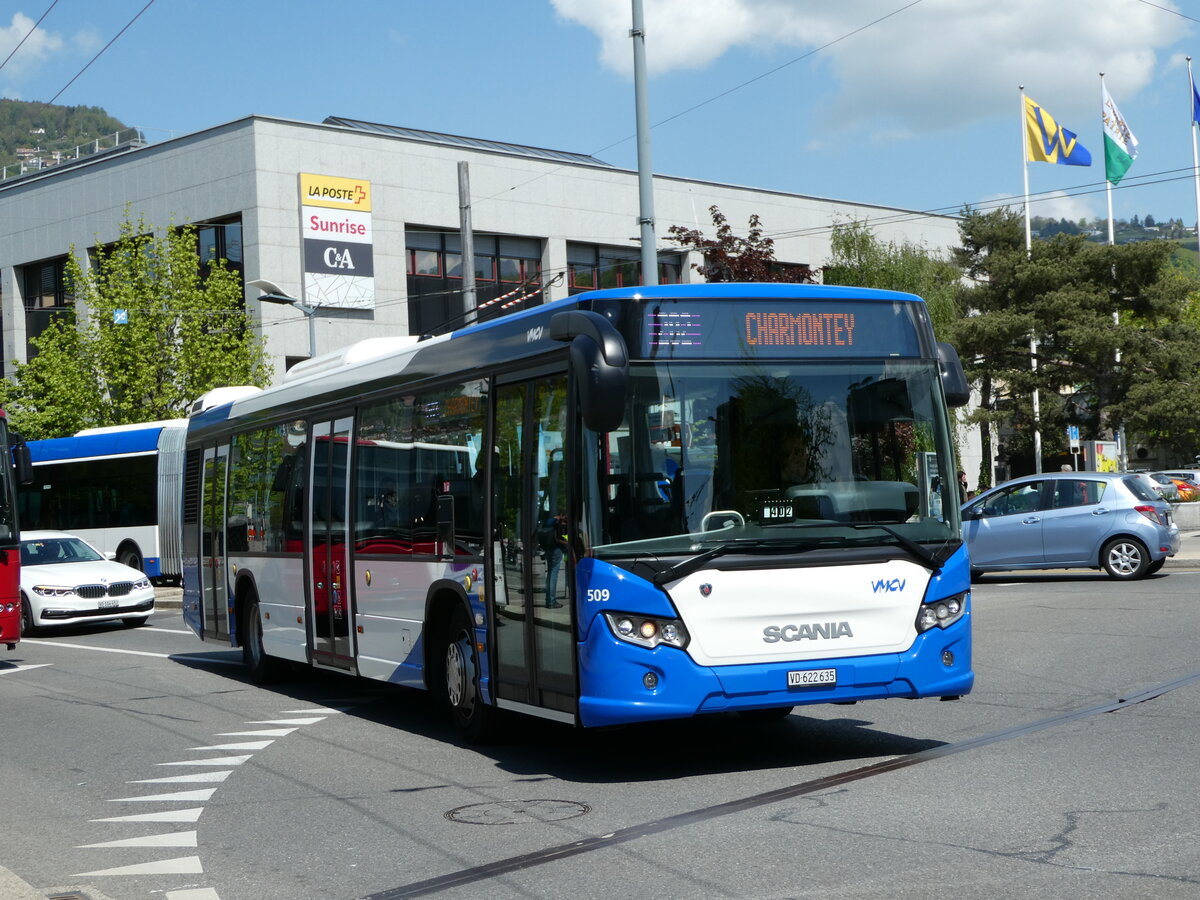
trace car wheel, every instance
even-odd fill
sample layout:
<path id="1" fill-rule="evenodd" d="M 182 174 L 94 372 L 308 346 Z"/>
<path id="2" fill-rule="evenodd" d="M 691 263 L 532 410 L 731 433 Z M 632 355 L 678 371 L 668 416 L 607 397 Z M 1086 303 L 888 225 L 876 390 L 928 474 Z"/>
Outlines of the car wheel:
<path id="1" fill-rule="evenodd" d="M 1156 573 L 1164 567 L 1166 561 L 1165 557 L 1152 562 L 1148 566 L 1146 572 L 1147 575 L 1151 575 Z"/>
<path id="2" fill-rule="evenodd" d="M 21 599 L 21 613 L 20 624 L 22 636 L 27 636 L 31 637 L 36 634 L 37 629 L 34 623 L 32 608 L 28 600 L 22 592 Z"/>
<path id="3" fill-rule="evenodd" d="M 760 709 L 740 710 L 738 713 L 741 718 L 754 722 L 766 722 L 777 721 L 785 718 L 791 714 L 794 708 L 790 706 L 778 707 Z"/>
<path id="4" fill-rule="evenodd" d="M 269 656 L 264 650 L 262 625 L 259 604 L 255 597 L 244 605 L 243 619 L 240 623 L 240 639 L 243 655 L 243 661 L 253 681 L 257 684 L 267 684 L 277 680 L 282 675 L 283 663 L 279 660 Z"/>
<path id="5" fill-rule="evenodd" d="M 1150 561 L 1147 547 L 1137 540 L 1132 538 L 1116 538 L 1105 544 L 1101 552 L 1101 564 L 1111 577 L 1122 580 L 1131 580 L 1141 578 L 1148 574 Z"/>
<path id="6" fill-rule="evenodd" d="M 475 649 L 473 632 L 467 612 L 459 605 L 451 615 L 444 646 L 442 677 L 443 698 L 450 711 L 456 728 L 463 737 L 473 743 L 484 743 L 494 732 L 496 711 L 484 703 L 479 684 L 480 678 L 479 659 Z"/>

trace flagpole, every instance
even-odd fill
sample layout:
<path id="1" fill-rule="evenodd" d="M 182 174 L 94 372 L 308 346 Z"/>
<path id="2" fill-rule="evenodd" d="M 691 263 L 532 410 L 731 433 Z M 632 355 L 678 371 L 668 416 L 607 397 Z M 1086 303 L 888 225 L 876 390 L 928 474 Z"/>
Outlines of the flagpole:
<path id="1" fill-rule="evenodd" d="M 1020 118 L 1022 137 L 1022 156 L 1024 187 L 1025 240 L 1027 259 L 1031 257 L 1031 227 L 1028 168 L 1029 154 L 1029 130 L 1026 123 L 1026 108 L 1023 84 L 1018 86 L 1021 97 L 1020 106 Z M 1033 450 L 1035 474 L 1042 474 L 1040 419 L 1040 394 L 1035 382 L 1031 399 L 1033 426 Z M 1031 334 L 1029 344 L 1030 350 L 1031 368 L 1036 377 L 1037 365 L 1037 340 L 1035 334 Z"/>
<path id="2" fill-rule="evenodd" d="M 1106 186 L 1107 207 L 1108 217 L 1108 245 L 1111 246 L 1115 244 L 1115 237 L 1114 220 L 1112 196 L 1112 183 L 1107 179 L 1107 171 L 1105 180 Z M 1099 72 L 1102 92 L 1102 143 L 1104 138 L 1103 127 L 1104 105 L 1106 96 L 1104 80 L 1104 72 Z M 1107 167 L 1107 153 L 1106 155 L 1106 169 Z"/>
<path id="3" fill-rule="evenodd" d="M 1028 128 L 1025 121 L 1026 113 L 1025 97 L 1023 85 L 1019 85 L 1020 99 L 1020 118 L 1022 138 L 1022 158 L 1024 182 L 1024 209 L 1025 231 L 1025 245 L 1028 258 L 1031 251 L 1031 235 L 1029 189 L 1028 164 L 1029 153 L 1028 138 Z"/>
<path id="4" fill-rule="evenodd" d="M 1189 107 L 1192 111 L 1191 120 L 1193 159 L 1193 171 L 1195 186 L 1197 217 L 1197 224 L 1196 228 L 1198 241 L 1198 249 L 1200 249 L 1200 160 L 1197 149 L 1197 130 L 1195 94 L 1195 88 L 1192 73 L 1192 58 L 1188 55 L 1187 62 L 1189 81 Z"/>
<path id="5" fill-rule="evenodd" d="M 1105 107 L 1107 96 L 1104 80 L 1104 72 L 1099 72 L 1102 94 L 1102 141 L 1105 147 L 1105 177 L 1108 212 L 1108 246 L 1115 246 L 1115 231 L 1112 198 L 1112 183 L 1108 178 L 1108 152 L 1107 141 L 1104 131 L 1104 117 L 1106 113 Z M 1113 433 L 1118 445 L 1118 466 L 1123 471 L 1127 466 L 1127 461 L 1124 424 Z M 1114 297 L 1114 309 L 1112 314 L 1115 328 L 1120 328 L 1119 310 Z M 1121 351 L 1119 345 L 1115 352 L 1115 365 L 1119 366 L 1121 362 Z M 1113 274 L 1115 284 L 1115 264 Z"/>

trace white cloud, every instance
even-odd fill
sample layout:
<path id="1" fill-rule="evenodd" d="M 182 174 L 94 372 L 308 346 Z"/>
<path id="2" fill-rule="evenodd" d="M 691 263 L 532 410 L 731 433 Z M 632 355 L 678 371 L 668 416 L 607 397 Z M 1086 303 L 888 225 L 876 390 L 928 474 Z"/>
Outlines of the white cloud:
<path id="1" fill-rule="evenodd" d="M 0 63 L 20 44 L 19 50 L 8 61 L 3 70 L 5 75 L 16 76 L 33 69 L 45 62 L 55 53 L 63 49 L 64 43 L 63 39 L 55 33 L 39 28 L 31 32 L 36 21 L 31 18 L 19 12 L 13 15 L 10 26 L 0 28 Z"/>
<path id="2" fill-rule="evenodd" d="M 1100 70 L 1117 96 L 1130 96 L 1147 85 L 1155 72 L 1158 52 L 1192 30 L 1186 19 L 1170 14 L 1177 7 L 1169 0 L 1150 5 L 1122 0 L 1005 0 L 924 0 L 905 8 L 905 0 L 860 0 L 854 3 L 793 2 L 789 0 L 645 0 L 648 65 L 652 73 L 703 67 L 731 49 L 774 50 L 773 63 L 764 59 L 761 70 L 747 72 L 748 79 L 792 58 L 819 49 L 815 58 L 836 83 L 833 95 L 823 99 L 821 121 L 830 132 L 857 128 L 897 134 L 956 128 L 966 123 L 1019 110 L 1018 84 L 1050 109 L 1092 108 L 1098 100 Z M 629 0 L 551 0 L 561 18 L 592 29 L 601 40 L 600 58 L 608 68 L 627 74 L 632 66 Z M 800 69 L 787 69 L 772 78 L 803 78 Z"/>

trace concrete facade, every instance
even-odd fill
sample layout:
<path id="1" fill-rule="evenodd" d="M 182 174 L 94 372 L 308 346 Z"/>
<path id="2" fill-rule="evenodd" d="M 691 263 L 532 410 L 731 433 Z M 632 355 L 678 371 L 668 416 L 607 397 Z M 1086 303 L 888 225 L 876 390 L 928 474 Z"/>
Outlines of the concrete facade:
<path id="1" fill-rule="evenodd" d="M 399 134 L 329 123 L 319 124 L 253 116 L 159 143 L 83 160 L 0 183 L 0 290 L 5 371 L 26 358 L 27 338 L 22 273 L 28 265 L 65 255 L 72 248 L 86 266 L 88 249 L 114 241 L 126 212 L 161 231 L 171 226 L 240 216 L 244 278 L 270 280 L 292 297 L 302 297 L 303 267 L 298 176 L 303 173 L 362 179 L 371 182 L 375 309 L 320 309 L 315 316 L 318 354 L 329 352 L 364 338 L 409 333 L 405 228 L 459 229 L 458 162 L 469 163 L 474 233 L 531 238 L 540 242 L 545 300 L 566 296 L 567 242 L 637 250 L 638 174 L 582 156 L 404 130 Z M 680 252 L 665 236 L 671 224 L 713 232 L 708 208 L 716 203 L 738 233 L 756 213 L 776 245 L 777 260 L 820 267 L 829 257 L 831 227 L 835 222 L 866 221 L 883 241 L 912 242 L 940 251 L 958 244 L 956 218 L 662 175 L 654 178 L 657 243 L 660 253 Z M 260 325 L 277 380 L 284 372 L 284 359 L 308 356 L 308 322 L 298 310 L 256 301 L 256 289 L 247 289 L 247 303 Z M 684 259 L 681 281 L 695 276 Z"/>

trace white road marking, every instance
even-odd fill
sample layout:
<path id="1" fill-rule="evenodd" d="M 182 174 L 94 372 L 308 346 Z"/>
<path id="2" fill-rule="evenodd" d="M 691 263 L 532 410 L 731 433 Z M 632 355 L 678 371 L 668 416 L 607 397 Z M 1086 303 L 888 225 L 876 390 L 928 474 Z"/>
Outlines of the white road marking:
<path id="1" fill-rule="evenodd" d="M 144 779 L 126 782 L 132 784 L 157 783 L 203 783 L 224 782 L 232 772 L 231 770 L 214 772 L 205 772 L 150 779 Z"/>
<path id="2" fill-rule="evenodd" d="M 279 725 L 304 725 L 313 724 L 324 720 L 325 716 L 317 716 L 319 717 L 285 719 L 263 720 L 254 720 L 247 723 L 248 724 Z"/>
<path id="3" fill-rule="evenodd" d="M 217 788 L 210 788 L 191 791 L 187 791 L 172 793 L 109 799 L 109 802 L 141 802 L 208 801 L 215 792 Z"/>
<path id="4" fill-rule="evenodd" d="M 252 753 L 243 755 L 181 761 L 155 764 L 159 766 L 213 766 L 240 765 L 251 759 Z"/>
<path id="5" fill-rule="evenodd" d="M 201 888 L 197 889 L 187 889 L 175 891 L 167 891 L 165 895 L 166 900 L 220 900 L 219 896 L 215 890 L 211 888 Z"/>
<path id="6" fill-rule="evenodd" d="M 293 727 L 292 728 L 270 729 L 243 731 L 219 733 L 216 736 L 224 736 L 233 737 L 237 736 L 250 737 L 256 736 L 263 737 L 280 737 L 285 736 L 297 730 L 297 728 Z"/>
<path id="7" fill-rule="evenodd" d="M 233 743 L 191 747 L 186 749 L 193 750 L 220 750 L 224 751 L 241 750 L 260 750 L 264 749 L 274 742 L 274 739 L 258 741 Z"/>
<path id="8" fill-rule="evenodd" d="M 88 821 L 95 822 L 163 822 L 196 823 L 204 810 L 203 806 L 197 808 L 150 813 L 93 819 Z"/>
<path id="9" fill-rule="evenodd" d="M 182 874 L 204 874 L 199 856 L 191 856 L 146 863 L 73 874 L 69 877 L 88 877 L 138 875 Z"/>
<path id="10" fill-rule="evenodd" d="M 77 849 L 146 847 L 169 848 L 197 847 L 197 834 L 195 830 L 145 836 L 77 846 Z"/>
<path id="11" fill-rule="evenodd" d="M 56 640 L 52 641 L 26 638 L 21 642 L 36 645 L 40 645 L 71 649 L 76 649 L 119 654 L 168 659 L 170 658 L 170 654 L 112 648 L 98 647 L 61 642 Z"/>
<path id="12" fill-rule="evenodd" d="M 25 671 L 49 666 L 53 664 L 34 664 L 24 665 L 16 664 L 11 667 L 5 666 L 0 668 L 0 675 L 10 674 L 16 672 Z"/>

